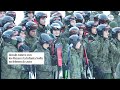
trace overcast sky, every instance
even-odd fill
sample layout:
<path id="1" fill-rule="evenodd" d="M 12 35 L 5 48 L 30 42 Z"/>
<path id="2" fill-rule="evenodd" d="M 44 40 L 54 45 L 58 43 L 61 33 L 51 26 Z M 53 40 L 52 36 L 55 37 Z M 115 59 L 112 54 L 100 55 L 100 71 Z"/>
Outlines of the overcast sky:
<path id="1" fill-rule="evenodd" d="M 23 11 L 15 11 L 16 13 L 16 20 L 15 21 L 16 25 L 18 25 L 24 17 L 24 15 Z M 48 16 L 46 24 L 50 23 L 49 22 L 50 11 L 42 11 L 40 12 L 45 12 Z M 103 11 L 104 14 L 109 15 L 111 13 L 108 11 Z M 65 16 L 65 12 L 63 11 L 58 11 L 62 13 L 63 17 Z M 35 13 L 37 12 L 39 11 L 35 11 Z"/>

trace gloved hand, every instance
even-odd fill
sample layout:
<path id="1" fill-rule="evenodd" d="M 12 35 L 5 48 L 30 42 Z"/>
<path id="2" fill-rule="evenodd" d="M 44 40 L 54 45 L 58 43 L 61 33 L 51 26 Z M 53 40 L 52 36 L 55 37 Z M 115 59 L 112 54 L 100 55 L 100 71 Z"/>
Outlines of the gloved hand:
<path id="1" fill-rule="evenodd" d="M 56 66 L 57 64 L 57 56 L 55 55 L 53 56 L 52 57 L 52 66 Z"/>

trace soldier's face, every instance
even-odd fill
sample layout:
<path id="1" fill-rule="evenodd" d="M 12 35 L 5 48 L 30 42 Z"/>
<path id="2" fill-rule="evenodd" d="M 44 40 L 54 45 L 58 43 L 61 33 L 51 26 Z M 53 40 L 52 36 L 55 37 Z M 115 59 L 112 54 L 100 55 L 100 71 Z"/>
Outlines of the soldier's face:
<path id="1" fill-rule="evenodd" d="M 79 34 L 79 35 L 83 35 L 83 29 L 80 29 Z"/>
<path id="2" fill-rule="evenodd" d="M 93 27 L 91 31 L 92 31 L 92 34 L 97 34 L 97 32 L 96 27 Z"/>
<path id="3" fill-rule="evenodd" d="M 18 31 L 15 31 L 14 34 L 14 36 L 18 36 L 19 32 L 18 34 Z"/>
<path id="4" fill-rule="evenodd" d="M 29 18 L 33 18 L 34 14 L 33 16 L 33 13 L 29 13 L 27 14 Z"/>
<path id="5" fill-rule="evenodd" d="M 120 33 L 118 33 L 118 39 L 120 42 Z"/>
<path id="6" fill-rule="evenodd" d="M 73 27 L 74 26 L 76 25 L 76 20 L 71 20 L 70 23 Z"/>
<path id="7" fill-rule="evenodd" d="M 0 18 L 4 16 L 5 14 L 5 12 L 0 12 Z"/>
<path id="8" fill-rule="evenodd" d="M 46 21 L 46 17 L 42 18 L 40 18 L 40 24 L 45 25 Z"/>
<path id="9" fill-rule="evenodd" d="M 110 37 L 109 36 L 109 34 L 108 30 L 105 30 L 103 33 L 103 37 L 106 38 Z"/>
<path id="10" fill-rule="evenodd" d="M 26 35 L 24 31 L 21 31 L 20 35 L 24 40 L 26 36 Z"/>
<path id="11" fill-rule="evenodd" d="M 36 35 L 36 29 L 34 30 L 32 30 L 29 32 L 30 36 L 35 37 Z"/>
<path id="12" fill-rule="evenodd" d="M 58 36 L 60 35 L 60 30 L 53 30 L 53 35 Z"/>
<path id="13" fill-rule="evenodd" d="M 49 46 L 49 44 L 45 43 L 43 44 L 43 48 L 47 49 Z"/>
<path id="14" fill-rule="evenodd" d="M 80 40 L 76 45 L 76 47 L 74 48 L 79 49 L 81 45 Z"/>

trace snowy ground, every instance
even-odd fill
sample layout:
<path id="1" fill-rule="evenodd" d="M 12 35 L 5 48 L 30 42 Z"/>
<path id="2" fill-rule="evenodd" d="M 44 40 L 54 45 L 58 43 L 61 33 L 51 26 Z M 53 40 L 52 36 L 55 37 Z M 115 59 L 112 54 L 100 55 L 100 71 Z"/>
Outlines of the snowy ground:
<path id="1" fill-rule="evenodd" d="M 18 25 L 24 17 L 24 15 L 23 11 L 15 11 L 16 13 L 16 20 L 15 21 L 16 25 Z M 46 24 L 50 23 L 49 22 L 49 17 L 50 19 L 49 15 L 50 17 L 50 11 L 42 11 L 40 12 L 45 12 L 48 16 Z M 108 11 L 103 11 L 104 14 L 109 15 L 111 13 Z M 62 13 L 63 17 L 65 16 L 65 12 L 63 11 L 58 11 Z M 37 12 L 39 11 L 35 11 L 35 13 Z"/>

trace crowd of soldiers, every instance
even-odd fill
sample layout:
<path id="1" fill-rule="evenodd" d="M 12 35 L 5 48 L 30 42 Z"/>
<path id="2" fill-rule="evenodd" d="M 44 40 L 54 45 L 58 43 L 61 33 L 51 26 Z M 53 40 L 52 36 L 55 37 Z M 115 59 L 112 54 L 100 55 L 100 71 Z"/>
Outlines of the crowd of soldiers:
<path id="1" fill-rule="evenodd" d="M 30 71 L 34 77 L 34 79 L 91 79 L 89 78 L 96 79 L 119 79 L 120 77 L 120 20 L 119 11 L 110 11 L 110 15 L 109 16 L 105 15 L 102 11 L 65 11 L 65 17 L 63 17 L 61 13 L 58 11 L 51 11 L 50 14 L 50 21 L 48 25 L 45 25 L 47 16 L 44 12 L 39 12 L 35 13 L 35 11 L 24 11 L 24 18 L 19 25 L 15 25 L 16 13 L 13 11 L 0 11 L 0 47 L 1 75 L 1 79 L 31 79 L 30 75 Z M 9 52 L 44 52 L 45 57 L 44 55 L 45 60 L 43 65 L 8 65 L 7 62 L 7 53 Z M 58 64 L 58 56 L 57 52 L 56 47 L 59 44 L 63 45 L 62 46 L 62 65 L 61 69 L 63 73 L 62 72 L 61 78 L 56 77 L 56 72 L 59 71 Z"/>

